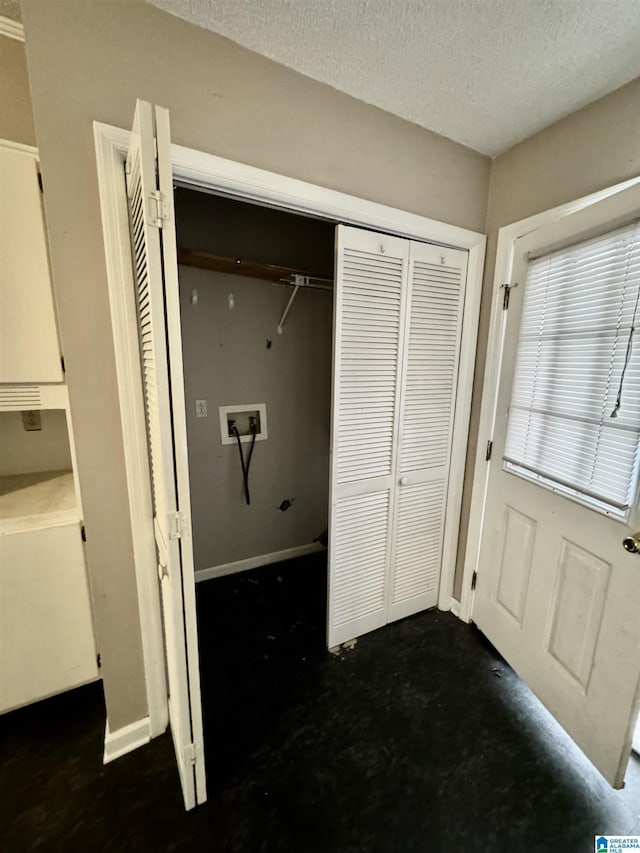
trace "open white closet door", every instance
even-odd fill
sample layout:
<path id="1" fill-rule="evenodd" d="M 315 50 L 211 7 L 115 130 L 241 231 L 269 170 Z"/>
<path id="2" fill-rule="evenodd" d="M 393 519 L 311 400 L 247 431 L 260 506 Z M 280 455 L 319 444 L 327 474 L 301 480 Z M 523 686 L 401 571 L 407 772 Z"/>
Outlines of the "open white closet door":
<path id="1" fill-rule="evenodd" d="M 168 111 L 138 100 L 136 108 L 126 165 L 126 178 L 131 230 L 131 237 L 152 485 L 155 535 L 162 597 L 166 660 L 169 688 L 169 717 L 185 805 L 189 809 L 206 800 L 206 794 L 193 561 L 179 306 L 177 261 Z"/>

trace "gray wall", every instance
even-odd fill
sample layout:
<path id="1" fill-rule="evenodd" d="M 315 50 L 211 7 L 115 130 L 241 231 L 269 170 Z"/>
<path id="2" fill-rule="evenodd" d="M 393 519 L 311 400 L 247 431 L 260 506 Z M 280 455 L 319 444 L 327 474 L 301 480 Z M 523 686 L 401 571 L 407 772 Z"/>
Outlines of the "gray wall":
<path id="1" fill-rule="evenodd" d="M 477 362 L 473 399 L 461 526 L 461 547 L 459 551 L 454 595 L 459 598 L 462 579 L 462 567 L 472 481 L 477 447 L 483 452 L 489 436 L 478 436 L 481 392 L 486 353 L 498 229 L 505 225 L 639 175 L 640 171 L 640 78 L 560 121 L 504 153 L 493 161 L 486 227 L 488 242 L 479 331 Z"/>
<path id="2" fill-rule="evenodd" d="M 66 416 L 65 410 L 42 410 L 40 413 L 42 430 L 36 431 L 26 431 L 23 425 L 21 412 L 0 412 L 0 474 L 8 475 L 67 469 L 71 471 L 72 465 Z"/>
<path id="3" fill-rule="evenodd" d="M 98 120 L 129 128 L 138 96 L 170 108 L 174 140 L 180 144 L 480 231 L 485 217 L 490 161 L 477 153 L 338 92 L 136 0 L 22 0 L 35 126 L 43 171 L 52 261 L 70 388 L 78 464 L 88 538 L 86 548 L 108 716 L 112 731 L 146 715 L 147 709 L 123 451 L 97 185 L 92 122 Z"/>
<path id="4" fill-rule="evenodd" d="M 24 43 L 4 36 L 0 36 L 0 138 L 35 146 L 36 142 L 27 71 L 27 66 Z"/>
<path id="5" fill-rule="evenodd" d="M 327 525 L 331 369 L 332 293 L 317 291 L 300 291 L 280 337 L 275 328 L 292 290 L 266 282 L 180 266 L 180 281 L 193 532 L 196 570 L 310 543 Z M 218 406 L 245 403 L 267 403 L 268 440 L 255 443 L 249 478 L 252 505 L 245 505 L 237 445 L 221 445 Z M 195 399 L 208 400 L 208 418 L 195 418 Z M 277 508 L 284 499 L 294 499 L 293 506 L 284 513 Z M 190 305 L 190 290 L 198 288 L 198 305 Z M 228 308 L 228 293 L 234 293 L 234 309 Z"/>
<path id="6" fill-rule="evenodd" d="M 281 336 L 276 328 L 292 288 L 264 281 L 181 266 L 179 271 L 194 545 L 196 570 L 311 543 L 327 526 L 333 293 L 299 290 Z M 333 275 L 334 225 L 326 222 L 180 188 L 175 193 L 178 245 L 241 259 L 281 265 L 328 277 Z M 256 442 L 250 470 L 251 506 L 245 504 L 237 445 L 221 445 L 218 406 L 267 403 L 268 440 Z M 208 400 L 208 418 L 195 418 L 195 399 Z M 293 500 L 293 506 L 283 513 L 278 508 L 284 499 Z M 191 305 L 191 289 L 198 290 L 198 303 Z M 228 294 L 234 294 L 234 307 L 229 309 Z"/>

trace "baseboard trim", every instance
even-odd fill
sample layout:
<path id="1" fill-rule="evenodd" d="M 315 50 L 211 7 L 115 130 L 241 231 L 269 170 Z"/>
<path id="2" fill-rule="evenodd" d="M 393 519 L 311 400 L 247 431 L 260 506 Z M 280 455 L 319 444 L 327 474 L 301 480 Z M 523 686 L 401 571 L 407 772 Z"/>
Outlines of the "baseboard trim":
<path id="1" fill-rule="evenodd" d="M 145 717 L 119 729 L 111 733 L 108 720 L 106 726 L 103 764 L 106 764 L 148 743 L 151 738 L 151 727 L 149 717 Z"/>
<path id="2" fill-rule="evenodd" d="M 451 600 L 450 612 L 458 618 L 460 618 L 460 602 L 452 597 Z"/>
<path id="3" fill-rule="evenodd" d="M 290 548 L 216 566 L 195 571 L 195 583 L 207 580 L 249 570 L 263 566 L 304 556 L 324 550 L 323 546 L 319 543 L 313 543 Z"/>

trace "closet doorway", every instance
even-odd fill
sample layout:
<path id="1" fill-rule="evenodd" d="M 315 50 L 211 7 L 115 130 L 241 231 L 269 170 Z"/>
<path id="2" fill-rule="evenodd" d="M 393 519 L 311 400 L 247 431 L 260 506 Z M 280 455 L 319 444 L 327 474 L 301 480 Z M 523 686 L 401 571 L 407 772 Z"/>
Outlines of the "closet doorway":
<path id="1" fill-rule="evenodd" d="M 96 147 L 134 547 L 151 731 L 163 730 L 168 712 L 186 809 L 206 799 L 195 586 L 196 555 L 192 524 L 188 419 L 208 420 L 206 435 L 213 435 L 207 396 L 187 400 L 181 314 L 199 306 L 200 288 L 180 287 L 174 189 L 199 190 L 337 224 L 335 231 L 329 504 L 327 645 L 331 647 L 426 607 L 452 608 L 452 591 L 473 374 L 485 239 L 481 234 L 170 144 L 169 111 L 138 101 L 131 133 L 96 124 Z M 238 429 L 244 456 L 255 437 L 254 454 L 269 443 L 272 429 L 265 400 L 235 400 L 218 410 L 219 442 L 233 452 Z M 215 484 L 238 495 L 238 473 L 243 469 L 242 493 L 246 501 L 246 455 L 241 467 L 239 449 L 233 484 Z M 295 314 L 301 288 L 279 317 L 284 339 Z M 236 283 L 221 307 L 226 316 L 236 310 Z M 416 441 L 416 429 L 430 412 L 437 422 Z M 213 573 L 238 561 L 214 554 Z M 163 694 L 164 665 L 168 676 L 169 697 Z M 265 334 L 263 359 L 274 345 Z M 295 501 L 279 511 L 285 517 L 297 506 Z"/>
<path id="2" fill-rule="evenodd" d="M 327 546 L 333 309 L 334 224 L 178 186 L 174 196 L 179 265 L 178 270 L 195 578 L 202 581 L 310 554 Z"/>

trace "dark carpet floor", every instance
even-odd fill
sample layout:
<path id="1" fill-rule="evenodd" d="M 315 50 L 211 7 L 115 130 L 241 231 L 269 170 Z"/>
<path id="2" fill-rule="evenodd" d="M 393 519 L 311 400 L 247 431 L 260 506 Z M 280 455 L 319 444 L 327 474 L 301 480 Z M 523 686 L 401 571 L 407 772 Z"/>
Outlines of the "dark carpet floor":
<path id="1" fill-rule="evenodd" d="M 212 851 L 226 853 L 472 853 L 478 851 L 591 853 L 595 834 L 640 833 L 640 769 L 633 759 L 626 790 L 613 792 L 480 634 L 448 614 L 429 611 L 362 637 L 355 648 L 334 657 L 325 650 L 325 566 L 323 555 L 200 584 L 197 589 L 209 801 L 191 813 L 184 813 L 169 734 L 107 766 L 102 766 L 104 708 L 100 685 L 91 685 L 0 717 L 0 849 L 8 851 Z"/>

